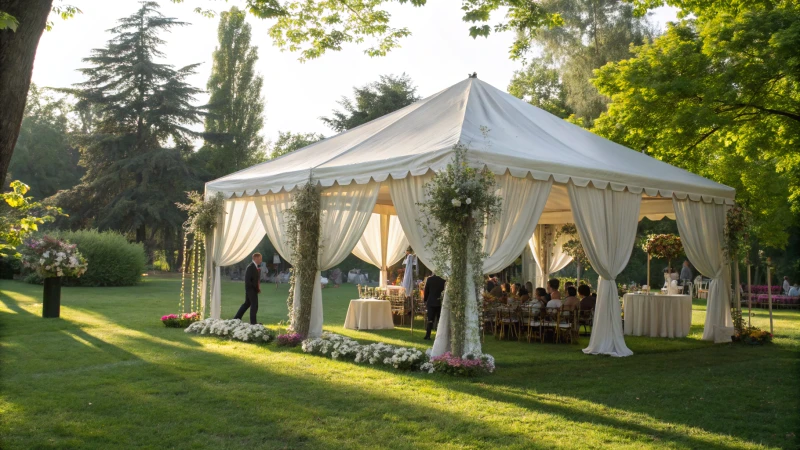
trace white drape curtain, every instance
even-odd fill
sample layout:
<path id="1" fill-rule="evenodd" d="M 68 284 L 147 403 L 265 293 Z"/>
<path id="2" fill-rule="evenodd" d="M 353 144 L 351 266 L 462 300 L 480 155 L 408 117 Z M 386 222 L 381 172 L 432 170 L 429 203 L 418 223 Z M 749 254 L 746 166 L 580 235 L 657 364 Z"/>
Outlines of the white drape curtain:
<path id="1" fill-rule="evenodd" d="M 702 275 L 711 278 L 708 295 L 706 317 L 703 335 L 704 340 L 714 340 L 714 327 L 732 327 L 732 320 L 730 310 L 730 278 L 729 265 L 723 251 L 724 230 L 726 217 L 726 206 L 687 199 L 679 200 L 673 197 L 673 202 L 679 233 L 686 255 Z"/>
<path id="2" fill-rule="evenodd" d="M 265 232 L 256 207 L 251 198 L 231 199 L 225 201 L 225 210 L 223 216 L 218 219 L 217 225 L 214 230 L 213 243 L 211 247 L 210 257 L 213 262 L 213 272 L 211 284 L 210 314 L 212 318 L 219 319 L 221 315 L 221 267 L 233 264 L 245 259 L 258 244 L 264 236 Z"/>
<path id="3" fill-rule="evenodd" d="M 525 247 L 543 211 L 552 186 L 552 180 L 540 181 L 529 178 L 516 178 L 507 173 L 497 177 L 497 193 L 502 199 L 501 212 L 493 223 L 488 224 L 484 233 L 483 250 L 487 256 L 481 269 L 483 274 L 498 272 L 512 263 L 520 254 Z M 467 295 L 465 353 L 481 353 L 479 316 L 477 294 L 474 289 L 468 289 Z M 450 318 L 449 299 L 445 294 L 442 306 L 442 311 L 432 352 L 432 356 L 438 356 L 450 350 L 450 333 L 449 322 Z M 467 274 L 472 273 L 472 266 L 468 266 Z M 468 279 L 466 285 L 471 287 L 471 280 Z"/>
<path id="4" fill-rule="evenodd" d="M 535 260 L 530 246 L 526 246 L 522 254 L 522 276 L 524 282 L 531 282 L 534 287 L 541 285 L 539 281 L 541 275 L 537 275 L 538 271 L 538 267 Z"/>
<path id="5" fill-rule="evenodd" d="M 400 179 L 392 179 L 388 184 L 392 200 L 403 231 L 414 252 L 426 267 L 436 270 L 433 264 L 433 252 L 427 245 L 427 240 L 417 220 L 421 218 L 421 213 L 417 204 L 426 201 L 424 185 L 434 177 L 429 173 L 421 176 L 410 176 Z"/>
<path id="6" fill-rule="evenodd" d="M 538 225 L 528 243 L 538 270 L 539 287 L 543 287 L 548 280 L 550 274 L 558 271 L 564 268 L 572 261 L 572 257 L 563 251 L 563 244 L 569 240 L 569 236 L 563 235 L 556 239 L 555 236 L 562 225 Z M 545 232 L 545 227 L 550 227 L 549 231 Z M 546 239 L 545 236 L 552 236 L 552 239 Z"/>
<path id="7" fill-rule="evenodd" d="M 322 335 L 323 315 L 321 280 L 320 271 L 332 268 L 343 261 L 351 252 L 364 232 L 376 203 L 380 184 L 373 182 L 361 185 L 354 183 L 344 186 L 336 185 L 321 191 L 321 210 L 320 247 L 318 257 L 318 264 L 319 270 L 316 275 L 316 281 L 312 295 L 311 316 L 309 331 L 309 337 L 318 337 Z M 299 311 L 300 288 L 299 283 L 295 285 L 294 302 L 295 311 Z"/>
<path id="8" fill-rule="evenodd" d="M 263 196 L 254 198 L 254 203 L 263 227 L 271 243 L 283 259 L 293 265 L 294 256 L 286 238 L 287 230 L 287 222 L 286 211 L 291 207 L 292 201 L 292 194 L 288 192 L 281 192 L 276 194 L 270 194 Z"/>
<path id="9" fill-rule="evenodd" d="M 604 354 L 621 357 L 634 354 L 627 347 L 624 341 L 621 319 L 621 311 L 615 277 L 625 268 L 632 251 L 636 234 L 641 198 L 641 194 L 634 194 L 627 191 L 617 192 L 609 188 L 599 189 L 592 186 L 578 187 L 569 182 L 568 189 L 572 212 L 582 245 L 595 271 L 599 274 L 596 305 L 591 336 L 589 346 L 582 351 L 588 354 Z"/>
<path id="10" fill-rule="evenodd" d="M 386 287 L 388 267 L 393 265 L 402 259 L 408 246 L 408 242 L 401 226 L 398 216 L 386 214 L 372 213 L 364 232 L 353 250 L 353 254 L 364 261 L 374 265 L 380 269 L 380 287 Z"/>

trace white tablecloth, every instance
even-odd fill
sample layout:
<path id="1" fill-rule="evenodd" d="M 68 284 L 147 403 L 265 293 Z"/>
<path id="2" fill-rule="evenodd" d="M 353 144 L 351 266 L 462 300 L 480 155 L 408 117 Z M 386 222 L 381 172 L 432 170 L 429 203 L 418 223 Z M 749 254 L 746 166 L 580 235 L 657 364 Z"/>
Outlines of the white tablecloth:
<path id="1" fill-rule="evenodd" d="M 376 329 L 394 329 L 391 310 L 391 304 L 389 301 L 374 299 L 357 299 L 351 300 L 346 317 L 344 327 L 348 329 L 357 329 L 361 330 Z"/>
<path id="2" fill-rule="evenodd" d="M 690 295 L 625 294 L 623 298 L 624 316 L 624 334 L 638 336 L 665 337 L 671 338 L 688 336 L 690 330 L 692 315 L 692 303 Z"/>

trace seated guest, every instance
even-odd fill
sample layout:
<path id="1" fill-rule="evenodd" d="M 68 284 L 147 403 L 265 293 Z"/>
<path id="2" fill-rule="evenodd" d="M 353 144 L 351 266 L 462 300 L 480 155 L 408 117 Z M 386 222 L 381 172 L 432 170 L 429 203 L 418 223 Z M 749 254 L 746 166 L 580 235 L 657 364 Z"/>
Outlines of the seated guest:
<path id="1" fill-rule="evenodd" d="M 511 297 L 515 297 L 518 295 L 519 285 L 520 284 L 516 283 L 512 285 L 510 285 L 510 289 L 509 294 Z"/>
<path id="2" fill-rule="evenodd" d="M 529 281 L 525 283 L 525 287 L 529 294 L 532 294 L 534 291 L 533 287 L 532 282 Z"/>
<path id="3" fill-rule="evenodd" d="M 561 300 L 561 295 L 559 291 L 560 281 L 557 279 L 550 279 L 547 286 L 550 301 L 551 300 L 556 299 Z"/>
<path id="4" fill-rule="evenodd" d="M 595 308 L 596 302 L 596 295 L 591 294 L 589 286 L 583 284 L 579 286 L 577 291 L 580 297 L 580 310 L 590 310 Z"/>
<path id="5" fill-rule="evenodd" d="M 577 297 L 577 291 L 574 286 L 568 286 L 566 289 L 567 293 L 567 297 L 563 301 L 563 306 L 565 310 L 573 310 L 577 309 L 580 304 L 580 300 Z"/>
<path id="6" fill-rule="evenodd" d="M 797 284 L 799 283 L 795 283 L 790 289 L 788 293 L 788 295 L 792 297 L 796 297 L 800 296 L 800 285 Z"/>
<path id="7" fill-rule="evenodd" d="M 495 298 L 495 299 L 499 298 L 503 296 L 503 289 L 501 285 L 498 284 L 497 283 L 489 293 L 489 295 Z"/>
<path id="8" fill-rule="evenodd" d="M 529 302 L 530 298 L 527 288 L 521 287 L 518 292 L 518 300 L 523 303 Z"/>
<path id="9" fill-rule="evenodd" d="M 565 287 L 565 291 L 570 287 L 574 287 L 574 283 L 573 282 L 567 281 L 564 286 Z"/>
<path id="10" fill-rule="evenodd" d="M 553 298 L 547 302 L 546 307 L 549 308 L 560 308 L 564 305 L 563 304 L 562 300 L 559 298 Z"/>
<path id="11" fill-rule="evenodd" d="M 492 277 L 488 277 L 487 280 L 485 287 L 485 292 L 490 293 L 492 292 L 496 285 Z"/>
<path id="12" fill-rule="evenodd" d="M 544 305 L 549 301 L 547 298 L 547 293 L 545 289 L 540 287 L 536 289 L 534 295 L 535 295 L 534 300 Z"/>

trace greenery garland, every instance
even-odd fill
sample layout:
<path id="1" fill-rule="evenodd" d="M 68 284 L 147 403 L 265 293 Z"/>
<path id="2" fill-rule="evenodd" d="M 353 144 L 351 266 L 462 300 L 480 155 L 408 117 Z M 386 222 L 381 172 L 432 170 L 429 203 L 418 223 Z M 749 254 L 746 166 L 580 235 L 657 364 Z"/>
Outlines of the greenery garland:
<path id="1" fill-rule="evenodd" d="M 746 253 L 750 246 L 749 242 L 751 223 L 751 217 L 749 211 L 738 205 L 731 207 L 727 212 L 725 224 L 723 250 L 728 258 L 738 260 Z"/>
<path id="2" fill-rule="evenodd" d="M 463 355 L 466 336 L 466 309 L 467 289 L 474 289 L 479 303 L 477 309 L 481 307 L 479 291 L 482 284 L 482 267 L 485 254 L 482 250 L 484 228 L 501 210 L 501 200 L 497 194 L 495 176 L 485 168 L 480 170 L 469 167 L 466 157 L 467 148 L 460 143 L 454 146 L 454 157 L 444 170 L 436 174 L 431 182 L 425 185 L 428 201 L 418 204 L 425 218 L 419 221 L 433 251 L 433 262 L 439 273 L 449 274 L 445 292 L 449 300 L 452 354 Z M 472 268 L 472 273 L 468 273 L 468 267 Z"/>
<path id="3" fill-rule="evenodd" d="M 179 306 L 180 312 L 194 312 L 204 313 L 204 307 L 201 297 L 203 284 L 209 281 L 203 277 L 205 262 L 205 240 L 207 236 L 211 236 L 219 218 L 224 214 L 225 199 L 222 193 L 217 193 L 207 200 L 198 191 L 188 191 L 187 195 L 189 202 L 184 204 L 177 203 L 178 208 L 187 212 L 188 217 L 184 224 L 183 262 L 181 272 L 181 288 Z M 191 278 L 189 297 L 188 311 L 186 301 L 187 275 Z"/>
<path id="4" fill-rule="evenodd" d="M 293 264 L 294 270 L 293 275 L 299 278 L 300 296 L 298 310 L 290 309 L 290 329 L 304 337 L 308 336 L 310 324 L 312 297 L 318 269 L 318 260 L 321 220 L 321 194 L 314 181 L 310 178 L 307 184 L 297 189 L 292 205 L 287 211 L 287 244 L 292 251 L 294 258 Z M 291 297 L 287 299 L 287 304 L 293 303 L 294 290 L 290 290 Z"/>

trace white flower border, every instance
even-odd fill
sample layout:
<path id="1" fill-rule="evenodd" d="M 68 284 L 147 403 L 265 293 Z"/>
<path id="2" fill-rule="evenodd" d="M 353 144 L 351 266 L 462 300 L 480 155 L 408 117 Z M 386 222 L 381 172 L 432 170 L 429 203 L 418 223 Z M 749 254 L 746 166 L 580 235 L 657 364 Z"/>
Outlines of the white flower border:
<path id="1" fill-rule="evenodd" d="M 209 318 L 204 320 L 193 323 L 185 329 L 185 333 L 191 333 L 203 335 L 213 335 L 243 342 L 264 343 L 268 343 L 274 340 L 274 333 L 263 325 L 259 324 L 250 324 L 237 319 L 232 319 L 226 320 Z"/>
<path id="2" fill-rule="evenodd" d="M 302 351 L 307 353 L 330 357 L 335 360 L 352 360 L 356 363 L 387 366 L 398 370 L 411 371 L 418 371 L 432 373 L 436 370 L 430 360 L 430 348 L 425 353 L 415 348 L 395 346 L 383 343 L 378 343 L 363 345 L 348 337 L 325 331 L 321 337 L 305 339 L 302 343 Z M 469 355 L 473 358 L 482 359 L 492 362 L 490 373 L 494 371 L 494 358 L 486 353 L 481 355 Z"/>

